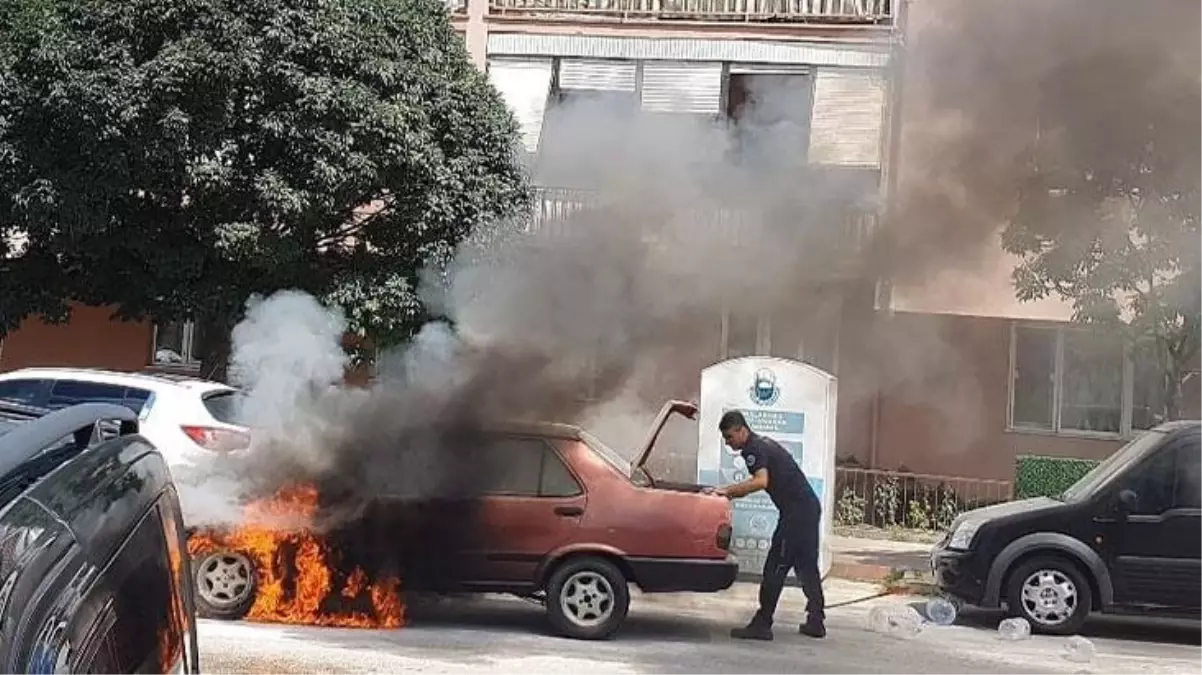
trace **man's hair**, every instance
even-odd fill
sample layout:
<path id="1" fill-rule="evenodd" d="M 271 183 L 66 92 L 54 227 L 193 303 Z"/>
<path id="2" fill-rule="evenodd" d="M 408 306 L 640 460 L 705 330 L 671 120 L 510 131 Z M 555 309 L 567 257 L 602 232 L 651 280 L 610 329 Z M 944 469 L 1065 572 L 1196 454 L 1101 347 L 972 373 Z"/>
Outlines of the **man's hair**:
<path id="1" fill-rule="evenodd" d="M 747 423 L 745 417 L 740 411 L 734 410 L 724 413 L 719 422 L 719 430 L 723 432 L 734 429 L 743 428 L 747 428 Z"/>

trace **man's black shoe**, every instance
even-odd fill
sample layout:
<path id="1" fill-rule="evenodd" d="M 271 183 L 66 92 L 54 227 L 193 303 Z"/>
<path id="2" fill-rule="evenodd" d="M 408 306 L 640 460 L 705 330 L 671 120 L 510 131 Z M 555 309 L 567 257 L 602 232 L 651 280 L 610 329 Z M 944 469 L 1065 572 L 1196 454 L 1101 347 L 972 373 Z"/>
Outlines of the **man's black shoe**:
<path id="1" fill-rule="evenodd" d="M 826 635 L 826 630 L 823 624 L 811 622 L 808 622 L 801 625 L 799 629 L 799 633 L 813 638 L 824 638 Z"/>
<path id="2" fill-rule="evenodd" d="M 751 624 L 745 627 L 735 628 L 730 631 L 731 637 L 735 639 L 746 640 L 773 641 L 773 633 L 770 627 L 755 624 Z"/>

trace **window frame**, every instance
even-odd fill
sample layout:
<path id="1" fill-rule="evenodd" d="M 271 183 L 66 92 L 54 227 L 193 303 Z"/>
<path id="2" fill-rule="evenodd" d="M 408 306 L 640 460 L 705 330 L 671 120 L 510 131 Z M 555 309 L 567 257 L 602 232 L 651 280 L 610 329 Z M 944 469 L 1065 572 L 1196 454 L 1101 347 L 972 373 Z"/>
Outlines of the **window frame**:
<path id="1" fill-rule="evenodd" d="M 194 321 L 186 320 L 178 323 L 182 327 L 181 338 L 182 361 L 178 363 L 172 363 L 158 360 L 157 356 L 159 349 L 159 338 L 161 327 L 158 323 L 154 323 L 151 345 L 150 362 L 154 367 L 193 370 L 200 370 L 203 361 L 196 353 L 196 346 L 195 339 L 196 325 Z"/>
<path id="2" fill-rule="evenodd" d="M 1062 401 L 1065 371 L 1065 337 L 1069 332 L 1089 329 L 1052 322 L 1024 321 L 1011 321 L 1009 326 L 1006 416 L 1006 432 L 1110 440 L 1129 440 L 1147 430 L 1132 428 L 1134 397 L 1134 363 L 1131 350 L 1126 344 L 1122 349 L 1120 408 L 1120 423 L 1118 432 L 1103 432 L 1062 427 Z M 1014 417 L 1015 412 L 1016 378 L 1018 372 L 1017 351 L 1019 329 L 1048 331 L 1055 336 L 1053 355 L 1051 427 L 1047 428 L 1016 423 Z"/>

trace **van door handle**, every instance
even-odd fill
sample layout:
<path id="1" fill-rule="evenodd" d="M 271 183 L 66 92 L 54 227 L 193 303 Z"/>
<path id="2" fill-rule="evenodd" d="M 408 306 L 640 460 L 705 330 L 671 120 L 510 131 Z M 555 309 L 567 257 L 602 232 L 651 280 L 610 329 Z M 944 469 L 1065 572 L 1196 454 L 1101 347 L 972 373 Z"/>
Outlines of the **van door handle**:
<path id="1" fill-rule="evenodd" d="M 582 515 L 584 513 L 584 509 L 579 506 L 556 506 L 554 509 L 554 514 L 565 517 L 574 517 Z"/>

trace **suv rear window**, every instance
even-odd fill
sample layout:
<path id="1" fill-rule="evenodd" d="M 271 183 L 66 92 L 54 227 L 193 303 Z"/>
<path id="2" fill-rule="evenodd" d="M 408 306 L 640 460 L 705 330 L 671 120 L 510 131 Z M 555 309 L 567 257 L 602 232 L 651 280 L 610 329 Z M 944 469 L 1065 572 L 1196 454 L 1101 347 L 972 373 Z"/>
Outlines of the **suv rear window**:
<path id="1" fill-rule="evenodd" d="M 213 418 L 220 422 L 228 424 L 239 424 L 237 415 L 242 396 L 240 392 L 232 390 L 225 390 L 203 395 L 202 400 L 206 408 Z"/>

